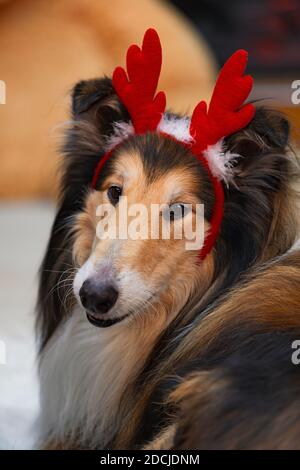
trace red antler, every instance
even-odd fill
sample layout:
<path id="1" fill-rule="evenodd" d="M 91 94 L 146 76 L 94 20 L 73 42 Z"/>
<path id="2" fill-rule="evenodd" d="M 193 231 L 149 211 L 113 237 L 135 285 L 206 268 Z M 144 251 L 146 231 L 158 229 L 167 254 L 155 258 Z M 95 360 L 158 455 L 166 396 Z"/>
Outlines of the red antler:
<path id="1" fill-rule="evenodd" d="M 122 102 L 126 107 L 129 113 L 135 129 L 135 133 L 142 133 L 156 130 L 166 106 L 166 100 L 164 92 L 160 92 L 155 96 L 157 86 L 161 68 L 162 58 L 162 52 L 159 37 L 154 29 L 148 29 L 144 36 L 142 50 L 136 45 L 131 45 L 127 52 L 127 76 L 125 70 L 121 67 L 117 67 L 113 74 L 113 85 Z"/>
<path id="2" fill-rule="evenodd" d="M 190 132 L 194 140 L 192 151 L 198 155 L 210 145 L 214 144 L 222 138 L 231 134 L 243 128 L 250 122 L 254 115 L 255 109 L 252 104 L 242 105 L 250 93 L 253 83 L 252 76 L 243 76 L 246 67 L 248 55 L 246 51 L 242 50 L 238 50 L 227 60 L 220 73 L 215 86 L 208 111 L 206 103 L 203 101 L 197 105 L 193 113 L 190 126 Z"/>

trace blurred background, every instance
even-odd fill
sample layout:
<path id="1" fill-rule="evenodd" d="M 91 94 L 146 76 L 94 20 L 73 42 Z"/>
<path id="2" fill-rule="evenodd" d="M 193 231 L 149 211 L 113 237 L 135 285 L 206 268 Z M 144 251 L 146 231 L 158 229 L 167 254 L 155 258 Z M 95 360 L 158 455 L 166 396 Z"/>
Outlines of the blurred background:
<path id="1" fill-rule="evenodd" d="M 34 322 L 34 305 L 37 282 L 37 272 L 46 244 L 54 214 L 55 201 L 58 191 L 59 146 L 63 135 L 64 124 L 69 118 L 69 93 L 76 81 L 112 73 L 114 66 L 124 64 L 124 56 L 129 44 L 141 41 L 145 29 L 152 26 L 159 31 L 163 47 L 163 69 L 159 87 L 167 92 L 169 106 L 181 112 L 190 112 L 200 99 L 209 99 L 217 72 L 229 55 L 239 48 L 248 49 L 250 57 L 248 70 L 254 75 L 255 85 L 251 99 L 265 99 L 266 104 L 277 107 L 287 113 L 292 122 L 295 142 L 299 142 L 300 104 L 292 103 L 292 83 L 300 78 L 300 0 L 233 0 L 226 2 L 219 0 L 79 0 L 0 0 L 0 259 L 0 353 L 5 348 L 5 355 L 0 354 L 0 448 L 29 448 L 34 440 L 33 426 L 38 407 L 38 394 L 35 363 Z"/>

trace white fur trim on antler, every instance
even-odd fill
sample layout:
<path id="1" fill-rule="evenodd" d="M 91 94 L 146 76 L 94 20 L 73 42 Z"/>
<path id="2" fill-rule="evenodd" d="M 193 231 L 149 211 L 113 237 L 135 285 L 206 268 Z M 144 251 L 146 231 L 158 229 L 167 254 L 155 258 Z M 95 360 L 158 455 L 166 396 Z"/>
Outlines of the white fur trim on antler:
<path id="1" fill-rule="evenodd" d="M 189 132 L 190 121 L 190 117 L 185 117 L 179 118 L 175 116 L 171 116 L 164 114 L 158 126 L 158 131 L 165 133 L 172 136 L 179 141 L 186 143 L 191 143 L 193 140 Z M 113 125 L 113 134 L 107 138 L 105 145 L 105 150 L 108 151 L 135 133 L 133 125 L 131 121 L 127 122 L 115 122 Z"/>
<path id="2" fill-rule="evenodd" d="M 192 143 L 193 139 L 190 134 L 189 130 L 190 124 L 190 117 L 185 117 L 179 118 L 175 116 L 164 114 L 158 126 L 158 131 L 165 133 L 174 137 L 179 141 L 186 143 Z"/>
<path id="3" fill-rule="evenodd" d="M 216 143 L 216 144 L 208 146 L 206 150 L 204 150 L 203 155 L 207 160 L 212 174 L 220 180 L 223 180 L 226 184 L 232 179 L 233 175 L 233 164 L 236 159 L 241 155 L 233 153 L 229 151 L 224 151 L 223 138 Z"/>

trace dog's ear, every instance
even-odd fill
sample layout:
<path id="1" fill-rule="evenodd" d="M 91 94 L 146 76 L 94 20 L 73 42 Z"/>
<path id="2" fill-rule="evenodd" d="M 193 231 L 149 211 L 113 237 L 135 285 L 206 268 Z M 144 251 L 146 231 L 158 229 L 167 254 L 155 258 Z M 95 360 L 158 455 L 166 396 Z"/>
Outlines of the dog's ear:
<path id="1" fill-rule="evenodd" d="M 120 121 L 129 121 L 129 116 L 127 111 L 120 101 L 114 89 L 110 78 L 102 78 L 79 82 L 74 88 L 72 94 L 71 117 L 70 125 L 66 128 L 65 135 L 61 149 L 63 155 L 62 166 L 61 193 L 68 197 L 73 207 L 76 200 L 80 206 L 83 200 L 78 197 L 79 193 L 83 195 L 87 187 L 90 187 L 97 164 L 106 151 L 107 138 L 114 132 L 114 123 Z"/>
<path id="2" fill-rule="evenodd" d="M 229 137 L 224 141 L 229 151 L 239 155 L 233 163 L 233 176 L 228 186 L 224 184 L 225 201 L 221 235 L 224 250 L 228 254 L 219 254 L 219 258 L 228 259 L 228 256 L 232 258 L 230 263 L 231 271 L 228 276 L 229 280 L 236 273 L 248 268 L 257 258 L 261 256 L 271 234 L 271 227 L 278 204 L 286 204 L 285 199 L 289 191 L 289 184 L 292 173 L 293 160 L 288 157 L 287 153 L 289 137 L 289 125 L 284 116 L 277 112 L 264 108 L 258 108 L 252 122 L 244 129 Z M 284 247 L 282 240 L 275 240 L 274 247 L 278 248 L 279 254 Z M 290 212 L 281 210 L 282 211 L 288 219 Z M 276 223 L 280 224 L 279 217 Z"/>
<path id="3" fill-rule="evenodd" d="M 255 116 L 250 124 L 244 129 L 226 139 L 225 145 L 231 152 L 239 155 L 234 164 L 234 181 L 238 186 L 243 185 L 254 185 L 255 180 L 257 183 L 268 182 L 270 188 L 276 190 L 279 184 L 287 175 L 288 167 L 286 158 L 284 158 L 288 147 L 290 130 L 290 125 L 286 118 L 280 112 L 262 107 L 257 109 Z"/>
<path id="4" fill-rule="evenodd" d="M 74 121 L 87 121 L 95 127 L 103 135 L 109 135 L 112 131 L 112 126 L 115 121 L 125 121 L 129 119 L 128 113 L 116 94 L 110 78 L 105 77 L 105 78 L 81 81 L 75 85 L 72 94 L 72 113 Z"/>
<path id="5" fill-rule="evenodd" d="M 289 140 L 290 130 L 290 126 L 288 121 L 283 114 L 278 111 L 273 110 L 262 107 L 257 108 L 255 117 L 249 127 L 249 131 L 256 133 L 264 141 L 264 145 L 268 145 L 266 146 L 274 151 L 284 151 L 287 145 Z"/>
<path id="6" fill-rule="evenodd" d="M 247 157 L 258 155 L 263 153 L 284 152 L 287 146 L 289 140 L 290 128 L 288 121 L 280 112 L 262 107 L 256 109 L 256 113 L 255 116 L 249 125 L 244 129 L 226 139 L 226 147 L 232 152 L 245 157 L 244 163 L 247 163 Z M 242 159 L 240 164 L 243 164 Z"/>

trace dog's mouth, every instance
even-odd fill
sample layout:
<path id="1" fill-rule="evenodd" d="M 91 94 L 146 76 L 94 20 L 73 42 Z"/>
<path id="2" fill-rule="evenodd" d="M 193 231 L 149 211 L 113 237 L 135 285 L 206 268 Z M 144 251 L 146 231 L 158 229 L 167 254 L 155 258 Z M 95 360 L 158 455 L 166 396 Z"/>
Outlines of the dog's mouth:
<path id="1" fill-rule="evenodd" d="M 136 311 L 132 309 L 128 311 L 127 312 L 127 313 L 122 316 L 113 318 L 100 318 L 93 313 L 89 310 L 85 310 L 87 319 L 92 325 L 97 327 L 100 328 L 107 328 L 121 322 L 130 316 L 134 316 L 135 312 Z M 146 301 L 149 307 L 151 305 L 156 296 L 155 294 L 151 293 Z"/>
<path id="2" fill-rule="evenodd" d="M 90 313 L 91 312 L 86 311 L 86 315 L 89 322 L 94 326 L 101 328 L 106 328 L 111 326 L 115 324 L 120 322 L 125 319 L 128 315 L 124 315 L 124 316 L 118 318 L 108 319 L 101 319 L 96 317 Z"/>

